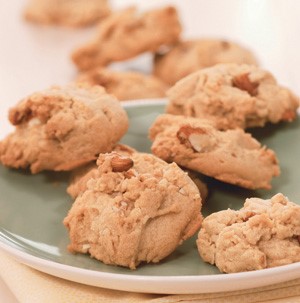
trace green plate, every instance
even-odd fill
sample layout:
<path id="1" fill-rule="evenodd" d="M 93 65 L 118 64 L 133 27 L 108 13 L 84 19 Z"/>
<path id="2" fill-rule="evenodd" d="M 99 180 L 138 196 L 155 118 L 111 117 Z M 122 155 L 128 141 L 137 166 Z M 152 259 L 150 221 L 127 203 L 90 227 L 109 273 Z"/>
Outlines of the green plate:
<path id="1" fill-rule="evenodd" d="M 74 255 L 69 253 L 66 248 L 69 242 L 68 234 L 62 222 L 72 204 L 72 200 L 66 193 L 68 173 L 44 173 L 33 175 L 23 171 L 7 169 L 1 165 L 0 170 L 0 246 L 13 255 L 21 262 L 45 272 L 74 281 L 96 286 L 132 291 L 164 293 L 194 293 L 230 290 L 253 287 L 279 282 L 295 277 L 300 277 L 300 263 L 270 269 L 245 273 L 225 275 L 220 273 L 215 267 L 205 263 L 199 257 L 195 242 L 195 237 L 187 241 L 168 257 L 158 264 L 144 264 L 134 271 L 120 267 L 106 265 L 85 255 Z M 276 193 L 281 192 L 295 202 L 300 201 L 300 196 L 298 159 L 300 154 L 300 123 L 299 119 L 295 122 L 276 125 L 270 125 L 262 129 L 254 130 L 252 134 L 264 144 L 275 151 L 279 159 L 281 170 L 281 175 L 272 181 L 272 190 L 251 191 L 208 179 L 210 191 L 209 198 L 203 210 L 205 215 L 220 210 L 229 208 L 238 209 L 243 205 L 245 198 L 254 196 L 264 198 L 269 198 Z M 146 102 L 131 102 L 124 105 L 128 113 L 130 124 L 129 131 L 122 141 L 140 151 L 149 152 L 151 144 L 148 138 L 148 129 L 157 115 L 163 112 L 165 104 L 163 100 L 154 100 Z M 233 283 L 236 279 L 240 283 Z"/>

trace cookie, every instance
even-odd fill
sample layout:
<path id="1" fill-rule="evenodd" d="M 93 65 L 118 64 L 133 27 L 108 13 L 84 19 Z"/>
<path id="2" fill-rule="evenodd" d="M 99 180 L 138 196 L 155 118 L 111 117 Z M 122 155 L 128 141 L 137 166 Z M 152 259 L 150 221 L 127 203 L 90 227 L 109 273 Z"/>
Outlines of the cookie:
<path id="1" fill-rule="evenodd" d="M 267 122 L 276 123 L 283 121 L 291 121 L 295 119 L 297 115 L 296 111 L 299 105 L 299 99 L 290 90 L 279 85 L 270 73 L 254 66 L 233 64 L 220 64 L 209 68 L 203 69 L 184 78 L 175 84 L 167 93 L 169 100 L 166 110 L 168 113 L 210 119 L 221 129 L 259 127 L 264 126 Z"/>
<path id="2" fill-rule="evenodd" d="M 222 181 L 250 189 L 256 189 L 260 188 L 271 189 L 271 178 L 278 175 L 280 171 L 275 153 L 271 150 L 264 147 L 249 134 L 245 133 L 243 129 L 236 129 L 223 131 L 219 130 L 211 124 L 209 120 L 164 114 L 157 117 L 149 131 L 150 139 L 153 141 L 151 149 L 153 153 L 160 158 L 168 162 L 174 162 L 183 167 L 193 170 Z"/>
<path id="3" fill-rule="evenodd" d="M 175 45 L 171 50 L 164 54 L 156 54 L 154 61 L 154 65 L 153 74 L 161 79 L 170 85 L 174 85 L 179 80 L 188 75 L 201 69 L 213 66 L 220 63 L 236 63 L 241 64 L 243 63 L 251 65 L 259 65 L 255 57 L 251 51 L 236 43 L 218 39 L 194 39 L 196 40 L 182 41 Z"/>
<path id="4" fill-rule="evenodd" d="M 300 206 L 290 201 L 281 194 L 277 194 L 270 199 L 264 200 L 257 198 L 251 198 L 246 200 L 244 207 L 237 211 L 229 209 L 214 213 L 204 219 L 201 230 L 198 235 L 197 245 L 200 255 L 204 261 L 216 265 L 221 272 L 230 273 L 255 270 L 284 265 L 300 261 Z"/>
<path id="5" fill-rule="evenodd" d="M 3 165 L 15 168 L 29 168 L 33 174 L 45 170 L 65 171 L 73 169 L 96 159 L 99 153 L 111 151 L 116 144 L 128 130 L 128 119 L 127 114 L 115 97 L 108 95 L 102 87 L 96 86 L 90 88 L 74 85 L 68 85 L 64 87 L 55 87 L 33 94 L 19 102 L 9 113 L 10 122 L 16 127 L 14 132 L 8 135 L 0 144 L 0 161 Z"/>
<path id="6" fill-rule="evenodd" d="M 24 12 L 25 19 L 31 22 L 42 24 L 52 24 L 64 26 L 79 27 L 93 24 L 107 17 L 110 13 L 110 8 L 107 0 L 29 0 Z"/>
<path id="7" fill-rule="evenodd" d="M 99 67 L 83 73 L 77 78 L 77 82 L 87 83 L 91 85 L 100 85 L 104 87 L 108 93 L 115 95 L 117 99 L 121 101 L 138 99 L 151 98 L 156 98 L 165 97 L 168 86 L 160 80 L 154 76 L 146 75 L 136 72 L 131 71 L 123 72 L 119 72 Z"/>
<path id="8" fill-rule="evenodd" d="M 181 27 L 175 7 L 168 6 L 160 9 L 152 10 L 140 15 L 135 8 L 130 8 L 123 11 L 112 14 L 101 23 L 93 40 L 74 51 L 72 55 L 73 61 L 80 70 L 87 70 L 99 66 L 104 66 L 116 61 L 123 61 L 134 57 L 142 53 L 150 51 L 151 52 L 157 51 L 162 46 L 168 46 L 177 42 L 181 32 Z"/>
<path id="9" fill-rule="evenodd" d="M 175 163 L 169 164 L 150 154 L 134 153 L 129 157 L 113 153 L 109 154 L 100 154 L 97 162 L 99 173 L 98 177 L 90 180 L 87 185 L 87 190 L 77 197 L 64 222 L 69 232 L 70 240 L 69 250 L 72 252 L 87 253 L 106 264 L 118 265 L 134 269 L 142 262 L 158 262 L 170 254 L 185 240 L 193 235 L 199 229 L 202 219 L 200 212 L 201 208 L 201 200 L 198 189 L 189 177 Z"/>
<path id="10" fill-rule="evenodd" d="M 96 163 L 96 161 L 93 161 L 72 171 L 69 185 L 67 189 L 67 193 L 74 199 L 80 194 L 86 190 L 87 188 L 87 182 L 92 178 L 96 178 L 98 175 L 98 171 Z M 134 152 L 138 152 L 136 150 L 126 145 L 122 144 L 117 144 L 113 149 L 113 151 L 119 153 L 117 154 L 122 155 L 131 156 Z"/>

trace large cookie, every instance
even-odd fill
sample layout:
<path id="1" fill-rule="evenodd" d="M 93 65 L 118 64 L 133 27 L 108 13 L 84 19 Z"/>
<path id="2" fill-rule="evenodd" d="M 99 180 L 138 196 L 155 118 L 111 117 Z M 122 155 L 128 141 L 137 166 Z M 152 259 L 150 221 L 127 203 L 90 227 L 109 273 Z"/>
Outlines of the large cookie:
<path id="1" fill-rule="evenodd" d="M 41 24 L 50 24 L 79 27 L 92 24 L 106 17 L 110 14 L 110 8 L 107 0 L 29 0 L 24 13 L 24 17 L 29 21 Z"/>
<path id="2" fill-rule="evenodd" d="M 142 262 L 158 262 L 170 254 L 186 239 L 192 236 L 201 225 L 202 217 L 200 213 L 201 207 L 201 200 L 198 189 L 193 182 L 175 163 L 169 164 L 150 154 L 134 153 L 129 157 L 119 155 L 115 153 L 101 154 L 97 162 L 99 172 L 98 177 L 91 179 L 87 184 L 87 190 L 78 196 L 64 221 L 69 233 L 71 242 L 68 249 L 73 252 L 88 253 L 93 257 L 107 264 L 124 266 L 134 269 Z"/>
<path id="3" fill-rule="evenodd" d="M 112 62 L 126 60 L 148 51 L 154 52 L 164 45 L 171 45 L 178 41 L 181 30 L 181 26 L 178 18 L 176 9 L 170 6 L 163 8 L 149 11 L 141 15 L 137 13 L 136 9 L 130 8 L 123 11 L 112 14 L 101 23 L 96 35 L 92 41 L 74 51 L 71 58 L 80 70 L 85 70 L 93 68 L 97 66 L 105 66 Z"/>
<path id="4" fill-rule="evenodd" d="M 215 39 L 198 39 L 196 40 L 182 41 L 175 45 L 171 50 L 164 54 L 157 54 L 155 57 L 153 74 L 170 85 L 174 85 L 179 80 L 188 75 L 201 69 L 213 66 L 220 63 L 232 63 L 257 65 L 257 61 L 251 51 L 236 43 L 228 41 Z"/>
<path id="5" fill-rule="evenodd" d="M 168 86 L 158 78 L 149 75 L 145 75 L 137 72 L 129 71 L 125 72 L 115 71 L 99 67 L 83 73 L 77 78 L 77 82 L 82 82 L 87 83 L 91 85 L 100 85 L 104 87 L 108 93 L 115 95 L 119 101 L 149 98 L 154 98 L 165 97 Z"/>
<path id="6" fill-rule="evenodd" d="M 237 211 L 229 209 L 214 213 L 204 219 L 201 229 L 198 236 L 197 244 L 200 255 L 204 261 L 214 264 L 223 272 L 228 273 L 254 270 L 268 268 L 292 263 L 300 261 L 300 206 L 290 201 L 281 194 L 278 194 L 267 200 L 252 198 L 246 200 L 244 207 Z"/>
<path id="7" fill-rule="evenodd" d="M 222 131 L 213 126 L 209 120 L 165 114 L 162 114 L 155 120 L 150 129 L 150 138 L 153 142 L 151 149 L 153 153 L 160 158 L 168 162 L 175 162 L 179 165 L 228 183 L 251 189 L 265 188 L 268 189 L 272 186 L 270 183 L 273 176 L 277 176 L 279 173 L 278 161 L 273 151 L 264 147 L 249 134 L 245 133 L 243 129 L 237 129 Z"/>
<path id="8" fill-rule="evenodd" d="M 17 168 L 30 168 L 33 174 L 43 170 L 70 170 L 96 159 L 99 153 L 111 151 L 115 145 L 128 130 L 128 116 L 115 97 L 108 95 L 102 87 L 96 86 L 89 88 L 73 85 L 63 87 L 55 87 L 33 94 L 19 102 L 9 113 L 10 122 L 16 126 L 15 131 L 7 136 L 0 144 L 0 162 L 7 166 Z"/>
<path id="9" fill-rule="evenodd" d="M 282 121 L 291 121 L 295 119 L 297 115 L 296 111 L 299 105 L 299 99 L 289 90 L 279 85 L 270 73 L 254 66 L 233 64 L 220 64 L 213 67 L 203 69 L 188 76 L 176 83 L 167 93 L 170 100 L 166 110 L 168 113 L 210 119 L 221 129 L 236 128 L 236 127 L 245 128 L 263 126 L 268 122 L 275 123 Z"/>

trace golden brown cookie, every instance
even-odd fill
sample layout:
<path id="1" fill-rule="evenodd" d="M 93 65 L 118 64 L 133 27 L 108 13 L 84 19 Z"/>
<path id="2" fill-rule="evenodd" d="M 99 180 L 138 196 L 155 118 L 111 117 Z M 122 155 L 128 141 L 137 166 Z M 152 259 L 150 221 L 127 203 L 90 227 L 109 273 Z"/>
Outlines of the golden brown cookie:
<path id="1" fill-rule="evenodd" d="M 290 201 L 280 193 L 267 200 L 252 198 L 246 200 L 244 207 L 237 211 L 229 209 L 214 213 L 204 219 L 201 229 L 198 236 L 197 244 L 200 255 L 204 261 L 214 264 L 223 272 L 228 273 L 256 270 L 261 269 L 284 265 L 300 261 L 300 246 L 299 242 L 300 232 L 300 206 Z"/>
<path id="2" fill-rule="evenodd" d="M 88 182 L 88 188 L 85 192 L 78 196 L 64 221 L 65 225 L 68 229 L 71 242 L 68 249 L 73 252 L 88 253 L 93 257 L 107 264 L 124 266 L 134 269 L 142 262 L 158 262 L 170 254 L 185 240 L 190 237 L 199 229 L 202 219 L 200 212 L 201 208 L 201 200 L 198 189 L 189 177 L 175 163 L 169 164 L 150 154 L 134 153 L 129 157 L 114 153 L 101 154 L 97 162 L 99 177 L 92 179 Z"/>
<path id="3" fill-rule="evenodd" d="M 77 79 L 77 82 L 87 83 L 91 85 L 100 85 L 104 87 L 108 93 L 115 95 L 119 101 L 149 98 L 154 98 L 165 97 L 168 86 L 163 82 L 159 79 L 153 76 L 141 74 L 141 73 L 131 71 L 123 72 L 119 72 L 99 67 L 86 72 L 81 73 Z"/>
<path id="4" fill-rule="evenodd" d="M 35 93 L 20 101 L 9 113 L 10 122 L 16 127 L 14 132 L 8 135 L 0 144 L 0 161 L 3 165 L 15 168 L 29 168 L 33 174 L 44 170 L 70 170 L 96 159 L 99 153 L 111 151 L 115 145 L 128 130 L 128 116 L 115 97 L 108 95 L 102 87 L 96 86 L 87 88 L 82 86 L 70 85 L 64 87 L 55 87 Z"/>
<path id="5" fill-rule="evenodd" d="M 97 22 L 110 14 L 110 8 L 107 0 L 29 0 L 24 13 L 25 19 L 32 22 L 42 24 L 51 24 L 76 27 L 86 26 Z"/>
<path id="6" fill-rule="evenodd" d="M 87 188 L 87 182 L 92 178 L 96 178 L 98 175 L 98 171 L 96 163 L 96 161 L 94 161 L 87 164 L 72 171 L 70 183 L 67 189 L 67 193 L 73 198 L 75 199 L 80 193 L 84 192 Z M 126 145 L 122 144 L 117 144 L 113 149 L 114 152 L 116 152 L 120 155 L 122 155 L 131 156 L 136 150 Z"/>
<path id="7" fill-rule="evenodd" d="M 87 70 L 99 66 L 105 66 L 112 62 L 126 60 L 148 51 L 152 52 L 156 51 L 162 46 L 171 45 L 178 41 L 181 31 L 181 27 L 175 7 L 168 6 L 163 8 L 150 11 L 140 15 L 135 8 L 130 8 L 123 11 L 112 14 L 101 23 L 93 40 L 74 51 L 71 58 L 80 70 Z"/>
<path id="8" fill-rule="evenodd" d="M 160 158 L 168 162 L 175 162 L 179 165 L 201 173 L 219 180 L 246 188 L 253 189 L 263 188 L 267 189 L 271 188 L 271 178 L 280 174 L 277 158 L 272 150 L 262 147 L 260 143 L 241 129 L 221 131 L 217 129 L 208 120 L 164 114 L 155 120 L 150 129 L 150 138 L 153 142 L 151 149 L 153 153 Z"/>
<path id="9" fill-rule="evenodd" d="M 270 73 L 254 66 L 233 64 L 220 64 L 209 68 L 203 69 L 184 78 L 178 82 L 167 93 L 169 100 L 166 111 L 172 114 L 189 116 L 210 119 L 221 129 L 238 128 L 236 127 L 245 128 L 263 126 L 268 122 L 277 123 L 280 121 L 291 121 L 295 119 L 297 115 L 296 111 L 299 105 L 299 100 L 290 90 L 279 85 Z"/>
<path id="10" fill-rule="evenodd" d="M 155 57 L 153 74 L 170 85 L 174 85 L 179 80 L 188 75 L 201 69 L 213 66 L 220 63 L 232 63 L 257 65 L 257 60 L 251 51 L 236 43 L 228 41 L 216 39 L 196 39 L 198 40 L 181 41 L 169 51 L 164 54 L 157 54 Z"/>

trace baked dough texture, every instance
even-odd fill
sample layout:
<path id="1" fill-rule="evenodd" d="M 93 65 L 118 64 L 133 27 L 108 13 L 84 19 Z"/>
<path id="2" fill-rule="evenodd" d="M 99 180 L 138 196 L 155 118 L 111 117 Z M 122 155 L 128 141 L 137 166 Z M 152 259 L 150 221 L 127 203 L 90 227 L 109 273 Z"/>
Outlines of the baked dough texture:
<path id="1" fill-rule="evenodd" d="M 28 3 L 25 9 L 24 14 L 25 19 L 32 22 L 40 24 L 51 24 L 63 26 L 80 27 L 93 24 L 107 17 L 111 12 L 109 4 L 107 0 L 28 0 Z"/>
<path id="2" fill-rule="evenodd" d="M 73 85 L 68 85 L 64 87 L 53 87 L 40 92 L 37 92 L 22 100 L 9 112 L 9 120 L 16 127 L 14 132 L 8 135 L 0 144 L 0 162 L 4 165 L 15 168 L 25 168 L 29 167 L 32 173 L 37 173 L 43 170 L 50 170 L 61 171 L 70 170 L 97 159 L 99 152 L 110 152 L 126 132 L 128 128 L 128 119 L 127 114 L 115 97 L 108 95 L 101 86 L 88 87 Z"/>
<path id="3" fill-rule="evenodd" d="M 239 44 L 229 41 L 217 39 L 194 39 L 196 40 L 181 41 L 172 48 L 167 53 L 161 54 L 156 54 L 154 61 L 154 65 L 153 74 L 161 79 L 170 85 L 174 85 L 179 80 L 188 75 L 201 69 L 213 66 L 222 63 L 233 63 L 254 65 L 258 65 L 258 62 L 252 52 Z"/>
<path id="4" fill-rule="evenodd" d="M 153 142 L 151 149 L 153 153 L 160 158 L 168 162 L 175 162 L 179 165 L 219 180 L 246 188 L 253 189 L 263 188 L 270 189 L 272 177 L 279 175 L 280 171 L 275 153 L 271 150 L 261 146 L 261 144 L 249 134 L 245 133 L 243 129 L 235 129 L 223 131 L 219 130 L 213 126 L 209 120 L 166 114 L 161 114 L 154 122 L 150 128 L 149 133 L 150 138 Z"/>
<path id="5" fill-rule="evenodd" d="M 99 176 L 88 181 L 86 191 L 78 196 L 64 221 L 65 225 L 68 229 L 71 242 L 68 249 L 72 252 L 88 253 L 93 257 L 107 264 L 124 266 L 134 269 L 142 262 L 158 262 L 170 254 L 185 240 L 190 237 L 199 229 L 202 219 L 201 212 L 201 200 L 198 189 L 189 177 L 175 163 L 169 164 L 150 154 L 134 153 L 129 157 L 120 155 L 114 152 L 109 154 L 100 154 L 97 164 L 99 172 Z"/>
<path id="6" fill-rule="evenodd" d="M 300 206 L 288 200 L 288 198 L 279 193 L 270 199 L 264 200 L 257 198 L 246 199 L 244 207 L 237 211 L 229 209 L 214 213 L 204 219 L 201 230 L 198 235 L 197 245 L 200 255 L 204 261 L 214 264 L 219 268 L 221 272 L 230 273 L 255 270 L 284 265 L 300 261 L 300 247 L 299 243 L 300 231 Z"/>
<path id="7" fill-rule="evenodd" d="M 181 25 L 175 8 L 171 6 L 149 11 L 142 14 L 138 14 L 136 9 L 132 7 L 122 11 L 113 14 L 101 22 L 96 35 L 92 41 L 75 50 L 72 55 L 72 59 L 80 70 L 87 70 L 99 66 L 105 66 L 112 62 L 127 60 L 145 52 L 152 52 L 156 51 L 162 46 L 168 46 L 177 42 L 181 32 Z"/>
<path id="8" fill-rule="evenodd" d="M 151 98 L 156 98 L 165 97 L 168 86 L 162 81 L 160 79 L 153 76 L 140 73 L 132 71 L 122 71 L 124 72 L 110 70 L 108 69 L 99 67 L 80 74 L 77 79 L 76 82 L 86 83 L 92 85 L 100 85 L 104 87 L 108 93 L 112 94 L 116 96 L 118 100 L 122 101 L 138 99 Z"/>
<path id="9" fill-rule="evenodd" d="M 299 99 L 290 90 L 279 85 L 270 73 L 254 66 L 234 64 L 220 64 L 215 66 L 198 71 L 184 78 L 175 84 L 167 93 L 169 100 L 166 110 L 169 114 L 183 115 L 209 119 L 215 122 L 216 126 L 221 129 L 238 128 L 246 128 L 264 126 L 267 122 L 276 123 L 283 121 L 292 121 L 298 116 L 296 111 L 299 106 Z"/>
<path id="10" fill-rule="evenodd" d="M 84 192 L 87 188 L 87 183 L 91 178 L 95 178 L 99 175 L 98 173 L 99 171 L 97 167 L 96 161 L 94 161 L 75 169 L 72 171 L 69 185 L 67 189 L 67 193 L 74 199 L 80 194 Z M 131 156 L 134 152 L 138 152 L 136 150 L 124 144 L 117 144 L 113 149 L 113 151 L 118 153 L 119 155 L 126 156 Z"/>

